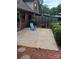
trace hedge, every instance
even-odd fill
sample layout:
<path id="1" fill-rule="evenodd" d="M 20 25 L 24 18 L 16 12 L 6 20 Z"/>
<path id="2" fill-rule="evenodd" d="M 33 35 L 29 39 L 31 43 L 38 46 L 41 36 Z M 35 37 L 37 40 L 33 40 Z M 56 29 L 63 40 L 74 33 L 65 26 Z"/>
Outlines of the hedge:
<path id="1" fill-rule="evenodd" d="M 57 45 L 61 47 L 61 25 L 58 23 L 52 23 L 51 26 L 52 30 L 54 34 L 55 39 L 57 43 Z"/>

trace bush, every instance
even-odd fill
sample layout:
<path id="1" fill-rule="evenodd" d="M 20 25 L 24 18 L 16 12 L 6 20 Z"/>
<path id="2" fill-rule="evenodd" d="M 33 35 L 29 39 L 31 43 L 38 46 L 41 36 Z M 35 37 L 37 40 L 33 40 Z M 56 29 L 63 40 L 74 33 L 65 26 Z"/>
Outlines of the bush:
<path id="1" fill-rule="evenodd" d="M 61 47 L 61 25 L 58 23 L 52 23 L 51 26 L 52 30 L 54 34 L 55 39 L 57 43 L 57 45 Z"/>
<path id="2" fill-rule="evenodd" d="M 36 20 L 34 19 L 32 19 L 29 21 L 35 25 L 37 25 Z"/>
<path id="3" fill-rule="evenodd" d="M 31 19 L 30 22 L 35 23 L 36 23 L 36 20 L 35 19 Z"/>

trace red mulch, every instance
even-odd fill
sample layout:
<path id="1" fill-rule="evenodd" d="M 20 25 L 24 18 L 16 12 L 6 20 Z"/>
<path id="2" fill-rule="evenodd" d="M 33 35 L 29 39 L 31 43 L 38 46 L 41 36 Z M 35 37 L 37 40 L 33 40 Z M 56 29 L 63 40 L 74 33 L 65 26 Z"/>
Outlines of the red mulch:
<path id="1" fill-rule="evenodd" d="M 28 55 L 32 58 L 30 59 L 61 59 L 61 52 L 59 51 L 48 50 L 44 49 L 36 48 L 25 47 L 26 49 L 26 51 L 25 51 L 21 53 L 22 52 L 17 52 L 17 59 L 21 59 L 19 58 L 23 55 Z M 17 48 L 23 47 L 25 46 L 17 46 Z"/>

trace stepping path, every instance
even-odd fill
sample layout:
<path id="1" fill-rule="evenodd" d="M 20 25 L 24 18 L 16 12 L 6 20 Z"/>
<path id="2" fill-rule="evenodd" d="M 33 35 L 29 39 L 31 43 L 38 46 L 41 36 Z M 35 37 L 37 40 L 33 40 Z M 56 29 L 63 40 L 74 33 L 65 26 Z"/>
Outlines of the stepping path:
<path id="1" fill-rule="evenodd" d="M 54 36 L 51 29 L 42 28 L 38 28 L 34 31 L 31 31 L 30 28 L 26 28 L 20 31 L 18 31 L 17 36 L 17 44 L 21 46 L 31 47 L 45 49 L 58 51 L 58 48 L 56 42 L 54 38 Z"/>
<path id="2" fill-rule="evenodd" d="M 61 56 L 60 56 L 61 54 L 60 54 L 60 51 L 54 51 L 54 50 L 39 49 L 39 48 L 30 48 L 30 47 L 25 47 L 25 46 L 18 46 L 18 49 L 21 49 L 17 51 L 17 59 L 61 59 Z M 22 50 L 23 49 L 23 50 Z M 25 49 L 25 50 L 24 49 Z M 21 51 L 22 50 L 22 51 Z M 23 51 L 24 50 L 24 51 Z"/>

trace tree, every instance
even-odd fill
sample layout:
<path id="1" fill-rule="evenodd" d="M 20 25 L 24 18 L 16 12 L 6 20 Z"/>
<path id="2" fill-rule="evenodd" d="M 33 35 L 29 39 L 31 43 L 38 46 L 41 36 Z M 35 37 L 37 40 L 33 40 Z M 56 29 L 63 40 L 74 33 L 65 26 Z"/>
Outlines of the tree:
<path id="1" fill-rule="evenodd" d="M 52 15 L 50 16 L 55 15 L 56 15 L 60 13 L 61 13 L 61 4 L 60 4 L 56 7 L 51 7 L 53 8 L 49 9 L 48 5 L 44 4 L 46 5 L 43 4 L 44 1 L 43 0 L 39 0 L 40 2 L 40 14 L 45 15 Z"/>
<path id="2" fill-rule="evenodd" d="M 57 15 L 58 13 L 58 11 L 56 7 L 52 7 L 54 8 L 51 8 L 50 13 L 52 15 Z"/>
<path id="3" fill-rule="evenodd" d="M 50 8 L 49 10 L 48 5 L 44 4 L 46 5 L 42 4 L 44 3 L 44 0 L 39 0 L 40 4 L 39 6 L 40 8 L 40 12 L 42 15 L 46 14 L 50 14 Z"/>
<path id="4" fill-rule="evenodd" d="M 50 8 L 49 10 L 48 5 L 42 5 L 41 8 L 42 6 L 41 11 L 42 9 L 41 14 L 45 15 L 49 15 L 50 13 Z"/>
<path id="5" fill-rule="evenodd" d="M 57 7 L 57 8 L 58 11 L 56 12 L 61 13 L 61 5 L 60 3 Z"/>
<path id="6" fill-rule="evenodd" d="M 39 0 L 40 4 L 42 5 L 44 1 L 43 0 Z"/>
<path id="7" fill-rule="evenodd" d="M 40 13 L 42 13 L 42 12 L 43 0 L 39 0 L 39 5 Z"/>
<path id="8" fill-rule="evenodd" d="M 61 13 L 61 4 L 60 4 L 56 7 L 54 7 L 50 9 L 50 14 L 52 15 L 56 15 L 60 13 Z"/>

